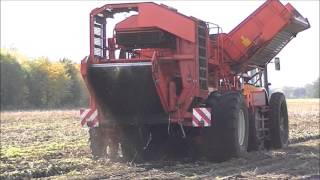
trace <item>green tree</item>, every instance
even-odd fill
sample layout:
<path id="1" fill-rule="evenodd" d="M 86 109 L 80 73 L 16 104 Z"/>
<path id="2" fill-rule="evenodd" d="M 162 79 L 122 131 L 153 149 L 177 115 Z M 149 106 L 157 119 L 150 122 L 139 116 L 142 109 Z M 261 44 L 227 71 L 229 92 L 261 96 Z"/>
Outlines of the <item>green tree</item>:
<path id="1" fill-rule="evenodd" d="M 8 54 L 4 54 L 0 53 L 0 57 L 1 77 L 1 88 L 0 92 L 1 96 L 1 109 L 10 109 L 15 108 L 17 109 L 22 107 L 24 101 L 25 85 L 24 77 L 25 77 L 24 73 L 20 65 L 15 58 Z"/>
<path id="2" fill-rule="evenodd" d="M 90 96 L 87 88 L 84 81 L 83 81 L 80 71 L 80 65 L 78 64 L 76 65 L 77 69 L 77 77 L 80 87 L 80 98 L 79 105 L 83 107 L 84 107 L 88 106 L 89 102 L 89 98 Z"/>
<path id="3" fill-rule="evenodd" d="M 60 107 L 63 103 L 63 99 L 69 96 L 70 79 L 67 74 L 66 70 L 63 64 L 59 62 L 53 62 L 55 63 L 50 62 L 48 58 L 42 57 L 29 62 L 29 66 L 28 81 L 29 97 L 29 101 L 34 107 L 43 108 L 53 108 Z"/>
<path id="4" fill-rule="evenodd" d="M 52 63 L 47 67 L 48 69 L 48 75 L 49 79 L 48 84 L 48 89 L 46 89 L 47 93 L 47 107 L 51 108 L 55 108 L 64 105 L 62 100 L 71 95 L 69 90 L 70 84 L 70 77 L 68 76 L 63 64 L 59 63 Z"/>
<path id="5" fill-rule="evenodd" d="M 79 73 L 75 63 L 73 63 L 70 59 L 64 58 L 60 60 L 60 63 L 63 64 L 66 74 L 69 79 L 69 85 L 66 90 L 67 90 L 67 93 L 64 99 L 63 100 L 63 104 L 70 106 L 70 105 L 75 106 L 79 106 L 81 94 L 80 80 L 77 75 Z"/>
<path id="6" fill-rule="evenodd" d="M 54 108 L 66 106 L 73 107 L 86 106 L 88 103 L 88 93 L 82 79 L 80 72 L 79 64 L 74 63 L 70 60 L 65 58 L 57 62 L 53 62 L 45 57 L 41 57 L 34 59 L 30 59 L 23 55 L 16 49 L 1 49 L 1 107 L 13 109 L 22 108 Z"/>
<path id="7" fill-rule="evenodd" d="M 70 106 L 77 106 L 75 107 L 83 106 L 87 106 L 88 104 L 89 95 L 88 94 L 87 89 L 85 86 L 80 73 L 80 68 L 79 64 L 77 64 L 66 58 L 64 58 L 59 61 L 65 66 L 67 76 L 70 78 L 70 83 L 68 89 L 68 96 L 63 100 L 63 104 Z"/>
<path id="8" fill-rule="evenodd" d="M 47 69 L 50 63 L 48 59 L 43 57 L 30 61 L 27 62 L 29 67 L 28 71 L 27 80 L 27 84 L 29 91 L 29 93 L 28 100 L 31 105 L 32 106 L 38 108 L 42 107 L 46 107 L 48 103 L 48 95 L 49 83 L 48 85 L 49 78 L 48 73 L 48 69 Z"/>

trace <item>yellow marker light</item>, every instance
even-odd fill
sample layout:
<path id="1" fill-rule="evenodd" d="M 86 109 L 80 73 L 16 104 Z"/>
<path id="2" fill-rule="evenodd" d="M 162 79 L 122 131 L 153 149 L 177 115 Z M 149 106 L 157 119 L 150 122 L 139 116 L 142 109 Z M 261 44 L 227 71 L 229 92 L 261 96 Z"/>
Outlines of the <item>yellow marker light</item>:
<path id="1" fill-rule="evenodd" d="M 252 42 L 249 38 L 242 36 L 241 37 L 241 43 L 246 47 L 250 46 Z"/>

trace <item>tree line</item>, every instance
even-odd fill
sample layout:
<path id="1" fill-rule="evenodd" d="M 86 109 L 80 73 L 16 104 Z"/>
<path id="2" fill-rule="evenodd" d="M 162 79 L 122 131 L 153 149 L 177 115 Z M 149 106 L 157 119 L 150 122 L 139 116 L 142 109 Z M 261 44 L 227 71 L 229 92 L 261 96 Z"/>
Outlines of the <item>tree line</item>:
<path id="1" fill-rule="evenodd" d="M 57 61 L 51 61 L 46 57 L 40 57 L 31 59 L 24 56 L 15 50 L 9 50 L 1 49 L 0 57 L 1 56 L 0 62 L 1 70 L 1 88 L 0 92 L 1 96 L 1 110 L 20 109 L 36 109 L 59 108 L 87 106 L 88 98 L 88 93 L 80 75 L 79 64 L 74 63 L 69 59 L 64 58 Z"/>
<path id="2" fill-rule="evenodd" d="M 20 109 L 27 109 L 70 108 L 88 105 L 88 93 L 80 75 L 80 65 L 73 62 L 69 59 L 64 58 L 57 61 L 51 61 L 46 57 L 28 58 L 21 54 L 16 50 L 11 50 L 1 49 L 0 55 L 1 77 L 1 88 L 0 92 L 1 102 L 1 110 Z M 283 87 L 282 90 L 287 98 L 319 98 L 320 94 L 319 89 L 319 78 L 314 82 L 303 87 Z"/>
<path id="3" fill-rule="evenodd" d="M 320 98 L 320 86 L 319 82 L 320 78 L 319 78 L 313 82 L 314 83 L 307 84 L 303 87 L 283 87 L 282 90 L 286 96 L 286 98 L 296 98 L 294 99 L 303 98 Z"/>

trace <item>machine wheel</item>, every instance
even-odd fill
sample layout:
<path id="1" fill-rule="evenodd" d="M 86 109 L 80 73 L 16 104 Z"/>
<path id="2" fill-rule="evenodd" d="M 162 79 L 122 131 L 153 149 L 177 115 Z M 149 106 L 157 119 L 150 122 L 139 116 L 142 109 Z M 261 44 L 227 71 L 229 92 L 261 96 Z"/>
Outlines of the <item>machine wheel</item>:
<path id="1" fill-rule="evenodd" d="M 106 149 L 107 147 L 107 141 L 103 131 L 102 128 L 96 127 L 95 128 L 91 128 L 89 131 L 89 136 L 90 147 L 93 158 L 101 158 L 106 157 L 107 153 Z"/>
<path id="2" fill-rule="evenodd" d="M 157 128 L 152 128 L 144 126 L 126 126 L 128 127 L 123 127 L 123 136 L 121 142 L 121 148 L 123 157 L 128 161 L 140 162 L 145 161 L 158 159 L 162 151 L 162 147 L 163 143 L 165 143 L 162 139 L 162 137 L 157 132 Z"/>
<path id="3" fill-rule="evenodd" d="M 121 148 L 122 154 L 125 160 L 130 161 L 132 161 L 135 157 L 138 152 L 134 143 L 129 140 L 131 139 L 122 139 L 121 144 Z"/>
<path id="4" fill-rule="evenodd" d="M 168 136 L 167 124 L 161 125 L 158 124 L 153 126 L 150 131 L 151 135 L 151 141 L 150 141 L 148 146 L 145 150 L 145 156 L 147 160 L 158 160 L 163 159 L 169 155 L 171 151 L 170 140 L 172 140 L 173 139 Z M 173 147 L 178 145 L 180 144 L 176 143 L 173 146 Z"/>
<path id="5" fill-rule="evenodd" d="M 162 125 L 158 124 L 159 125 L 147 126 L 142 125 L 140 126 L 128 126 L 123 128 L 123 136 L 121 142 L 121 148 L 123 157 L 128 161 L 140 162 L 147 161 L 159 160 L 167 158 L 177 157 L 176 150 L 181 150 L 183 142 L 177 140 L 175 136 L 169 138 L 167 131 L 167 124 Z M 180 153 L 177 155 L 181 155 L 181 151 Z"/>
<path id="6" fill-rule="evenodd" d="M 186 134 L 186 138 L 181 137 L 183 136 L 180 125 L 175 124 L 177 125 L 171 125 L 170 135 L 167 135 L 166 141 L 163 137 L 163 140 L 158 142 L 160 146 L 165 146 L 163 152 L 164 152 L 162 156 L 166 156 L 166 160 L 181 160 L 188 157 L 189 155 L 192 156 L 192 150 L 191 148 L 193 147 L 191 139 L 189 137 L 189 132 L 187 128 L 184 129 Z M 167 130 L 163 131 L 167 134 Z"/>
<path id="7" fill-rule="evenodd" d="M 260 149 L 263 144 L 263 143 L 258 137 L 257 122 L 256 118 L 258 111 L 257 113 L 257 109 L 253 108 L 250 108 L 249 111 L 249 134 L 248 147 L 248 151 L 255 151 Z"/>
<path id="8" fill-rule="evenodd" d="M 271 147 L 276 148 L 282 148 L 288 146 L 289 129 L 288 122 L 288 116 L 286 100 L 284 94 L 279 92 L 278 92 L 271 94 L 270 103 L 269 101 L 270 109 L 270 131 L 270 143 Z"/>
<path id="9" fill-rule="evenodd" d="M 138 156 L 141 156 L 141 152 L 143 151 L 143 146 L 141 142 L 141 139 L 139 135 L 139 131 L 138 127 L 134 126 L 123 126 L 122 128 L 121 147 L 122 154 L 125 160 L 128 161 L 132 161 L 136 159 L 142 159 Z"/>
<path id="10" fill-rule="evenodd" d="M 219 161 L 224 161 L 230 158 L 239 156 L 247 151 L 249 131 L 248 112 L 246 105 L 245 106 L 243 95 L 239 92 L 227 92 L 222 94 L 216 93 L 210 95 L 209 100 L 208 106 L 212 108 L 212 112 L 211 112 L 213 121 L 212 126 L 209 128 L 204 129 L 205 144 L 206 154 L 209 159 Z"/>

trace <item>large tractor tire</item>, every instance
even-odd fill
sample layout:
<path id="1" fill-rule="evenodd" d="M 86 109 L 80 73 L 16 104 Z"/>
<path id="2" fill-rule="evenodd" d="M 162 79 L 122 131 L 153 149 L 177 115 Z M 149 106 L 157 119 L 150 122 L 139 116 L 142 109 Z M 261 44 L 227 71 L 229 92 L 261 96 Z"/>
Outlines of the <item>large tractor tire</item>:
<path id="1" fill-rule="evenodd" d="M 107 143 L 106 136 L 104 136 L 104 133 L 102 128 L 96 127 L 95 128 L 91 128 L 89 131 L 89 136 L 90 147 L 93 158 L 102 158 L 106 157 L 107 153 Z"/>
<path id="2" fill-rule="evenodd" d="M 270 136 L 270 144 L 272 148 L 282 148 L 288 146 L 289 131 L 288 118 L 288 114 L 286 100 L 284 94 L 279 92 L 277 92 L 272 94 L 269 102 L 270 108 L 269 114 L 270 122 L 270 130 L 269 128 Z"/>
<path id="3" fill-rule="evenodd" d="M 224 161 L 232 157 L 237 157 L 247 152 L 249 131 L 248 110 L 245 104 L 243 95 L 239 92 L 227 92 L 223 93 L 215 92 L 209 96 L 208 102 L 208 106 L 212 109 L 211 113 L 212 117 L 212 126 L 204 130 L 205 145 L 206 155 L 210 160 L 219 161 Z"/>

